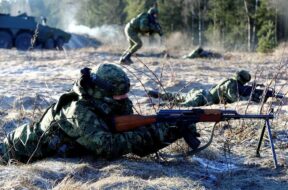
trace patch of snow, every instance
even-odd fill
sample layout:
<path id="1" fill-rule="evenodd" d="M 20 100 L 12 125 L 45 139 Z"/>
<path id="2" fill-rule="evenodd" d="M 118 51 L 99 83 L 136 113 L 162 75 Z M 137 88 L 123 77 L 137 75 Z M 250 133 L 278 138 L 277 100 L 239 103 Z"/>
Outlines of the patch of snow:
<path id="1" fill-rule="evenodd" d="M 206 168 L 213 170 L 214 172 L 221 173 L 237 169 L 238 167 L 234 164 L 230 163 L 226 163 L 219 161 L 214 161 L 203 158 L 195 157 L 194 158 L 193 156 L 192 161 L 196 161 L 201 165 Z"/>

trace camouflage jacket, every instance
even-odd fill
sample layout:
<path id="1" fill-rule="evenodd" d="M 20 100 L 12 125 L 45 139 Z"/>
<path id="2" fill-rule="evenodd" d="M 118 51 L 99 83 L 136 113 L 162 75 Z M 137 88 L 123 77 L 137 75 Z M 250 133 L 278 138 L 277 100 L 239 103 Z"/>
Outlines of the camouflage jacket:
<path id="1" fill-rule="evenodd" d="M 170 101 L 169 102 L 169 104 L 174 105 L 186 107 L 195 107 L 207 105 L 211 105 L 212 103 L 210 92 L 208 90 L 198 89 L 193 89 L 186 93 L 168 93 L 160 94 L 160 98 L 165 101 L 166 100 Z"/>
<path id="2" fill-rule="evenodd" d="M 214 104 L 223 103 L 232 103 L 241 100 L 247 100 L 250 98 L 248 97 L 240 96 L 239 93 L 239 88 L 240 90 L 243 86 L 243 85 L 233 78 L 229 79 L 228 79 L 213 87 L 209 90 Z"/>
<path id="3" fill-rule="evenodd" d="M 31 126 L 27 125 L 20 126 L 14 131 L 10 133 L 4 141 L 3 146 L 2 156 L 6 161 L 12 158 L 25 162 L 33 156 L 32 160 L 42 158 L 49 156 L 58 156 L 62 157 L 79 155 L 83 152 L 97 157 L 106 158 L 115 158 L 128 153 L 133 153 L 142 156 L 153 153 L 180 138 L 181 135 L 176 126 L 171 126 L 166 123 L 158 123 L 147 126 L 140 127 L 131 131 L 118 133 L 114 131 L 112 116 L 132 114 L 132 102 L 128 99 L 117 101 L 107 97 L 98 98 L 90 98 L 80 92 L 84 92 L 78 88 L 78 84 L 75 84 L 73 91 L 62 95 L 56 105 L 51 106 L 45 113 L 40 121 Z M 95 90 L 95 95 L 99 95 Z"/>
<path id="4" fill-rule="evenodd" d="M 158 33 L 161 35 L 162 32 L 160 24 L 151 16 L 147 13 L 142 13 L 137 16 L 137 17 L 132 19 L 128 24 L 129 25 L 129 29 L 136 33 L 142 33 L 140 34 L 151 33 Z"/>

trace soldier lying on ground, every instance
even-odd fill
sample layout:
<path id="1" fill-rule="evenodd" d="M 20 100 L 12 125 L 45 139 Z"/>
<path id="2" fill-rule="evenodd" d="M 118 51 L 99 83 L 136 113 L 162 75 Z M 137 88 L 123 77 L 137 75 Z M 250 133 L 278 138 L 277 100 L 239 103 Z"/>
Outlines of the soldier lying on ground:
<path id="1" fill-rule="evenodd" d="M 125 33 L 126 37 L 129 42 L 130 45 L 128 49 L 124 52 L 120 59 L 120 63 L 123 64 L 131 64 L 133 63 L 131 59 L 132 54 L 133 54 L 142 47 L 142 42 L 139 36 L 139 34 L 149 34 L 158 33 L 161 37 L 163 34 L 160 25 L 157 21 L 158 13 L 158 9 L 155 7 L 151 8 L 150 8 L 148 12 L 139 14 L 136 18 L 134 18 L 126 25 L 125 29 Z"/>
<path id="2" fill-rule="evenodd" d="M 5 163 L 11 159 L 15 159 L 23 162 L 27 162 L 51 156 L 63 157 L 78 156 L 82 154 L 88 154 L 92 155 L 96 158 L 104 158 L 113 159 L 129 153 L 133 153 L 140 156 L 144 156 L 153 153 L 167 146 L 182 137 L 196 143 L 197 148 L 201 142 L 195 137 L 199 135 L 196 132 L 195 124 L 188 124 L 180 123 L 175 126 L 167 123 L 158 123 L 144 126 L 128 132 L 116 132 L 114 127 L 113 120 L 113 116 L 128 115 L 133 114 L 132 103 L 127 94 L 130 88 L 130 82 L 125 72 L 118 66 L 111 64 L 101 64 L 96 70 L 92 70 L 85 68 L 81 70 L 82 76 L 74 85 L 71 91 L 60 96 L 58 102 L 47 109 L 40 120 L 32 125 L 24 125 L 19 127 L 8 135 L 0 145 L 1 161 Z"/>
<path id="3" fill-rule="evenodd" d="M 213 52 L 211 51 L 207 51 L 202 48 L 203 47 L 199 47 L 197 48 L 189 54 L 182 57 L 185 59 L 201 58 L 221 58 L 222 56 L 218 53 Z"/>
<path id="4" fill-rule="evenodd" d="M 200 89 L 200 90 L 193 89 L 186 93 L 160 93 L 156 91 L 148 91 L 148 95 L 154 98 L 160 98 L 164 100 L 170 101 L 172 104 L 187 107 L 195 107 L 214 104 L 225 103 L 232 103 L 241 100 L 249 100 L 250 95 L 246 96 L 241 96 L 241 93 L 238 91 L 243 88 L 244 84 L 248 83 L 251 79 L 251 76 L 248 71 L 242 70 L 237 72 L 234 77 L 225 80 L 217 85 L 213 86 L 211 89 L 207 90 Z"/>

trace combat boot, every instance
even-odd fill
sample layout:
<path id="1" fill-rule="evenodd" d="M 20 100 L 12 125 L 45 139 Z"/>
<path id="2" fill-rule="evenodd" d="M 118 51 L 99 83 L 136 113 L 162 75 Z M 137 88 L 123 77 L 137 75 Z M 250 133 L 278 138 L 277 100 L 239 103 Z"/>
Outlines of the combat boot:
<path id="1" fill-rule="evenodd" d="M 147 93 L 147 95 L 153 98 L 159 98 L 161 95 L 158 91 L 154 90 L 149 90 Z"/>
<path id="2" fill-rule="evenodd" d="M 7 154 L 5 150 L 4 145 L 3 143 L 0 143 L 0 165 L 6 165 L 7 163 L 7 161 L 4 156 L 6 155 L 4 154 Z"/>
<path id="3" fill-rule="evenodd" d="M 127 65 L 133 64 L 133 60 L 132 62 L 131 57 L 132 54 L 130 53 L 128 53 L 126 54 L 120 58 L 120 64 Z"/>

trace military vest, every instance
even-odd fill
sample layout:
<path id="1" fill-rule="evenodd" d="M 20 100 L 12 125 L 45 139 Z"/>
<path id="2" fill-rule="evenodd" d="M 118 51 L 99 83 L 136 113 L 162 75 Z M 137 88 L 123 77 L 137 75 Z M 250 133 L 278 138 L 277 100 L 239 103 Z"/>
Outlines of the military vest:
<path id="1" fill-rule="evenodd" d="M 232 79 L 228 79 L 226 80 L 225 80 L 219 84 L 211 88 L 209 92 L 210 92 L 212 99 L 212 100 L 214 104 L 218 104 L 220 101 L 222 97 L 223 99 L 224 95 L 224 89 L 222 89 L 225 83 L 229 82 Z"/>

